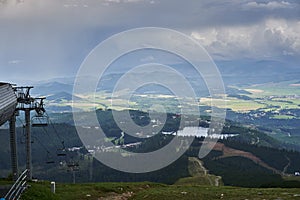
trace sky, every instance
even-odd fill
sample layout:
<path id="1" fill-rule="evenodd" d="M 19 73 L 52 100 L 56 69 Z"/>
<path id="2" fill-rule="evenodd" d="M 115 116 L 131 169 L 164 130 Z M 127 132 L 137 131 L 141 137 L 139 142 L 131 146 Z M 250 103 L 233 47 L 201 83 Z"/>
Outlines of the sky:
<path id="1" fill-rule="evenodd" d="M 300 55 L 300 0 L 276 0 L 264 1 L 242 0 L 201 0 L 76 0 L 0 0 L 0 81 L 43 80 L 50 79 L 55 77 L 74 76 L 85 58 L 93 48 L 102 41 L 117 33 L 134 28 L 147 27 L 160 27 L 173 29 L 181 32 L 193 38 L 203 46 L 214 60 L 270 60 L 292 62 L 298 62 Z M 151 54 L 144 58 L 151 58 Z"/>

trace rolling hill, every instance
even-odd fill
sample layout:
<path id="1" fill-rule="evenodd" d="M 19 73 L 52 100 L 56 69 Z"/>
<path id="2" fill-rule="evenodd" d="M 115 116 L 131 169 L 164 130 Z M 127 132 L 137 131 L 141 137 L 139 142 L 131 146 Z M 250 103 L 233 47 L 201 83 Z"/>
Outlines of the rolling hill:
<path id="1" fill-rule="evenodd" d="M 68 170 L 68 163 L 76 162 L 80 165 L 80 169 L 77 173 L 76 181 L 81 182 L 102 182 L 121 181 L 125 182 L 150 181 L 172 184 L 181 179 L 182 183 L 191 181 L 199 184 L 204 179 L 198 174 L 202 172 L 190 167 L 191 163 L 195 166 L 203 166 L 210 172 L 204 175 L 205 182 L 214 182 L 214 175 L 221 176 L 224 185 L 245 186 L 249 187 L 270 186 L 299 186 L 299 182 L 286 181 L 284 176 L 291 176 L 295 171 L 299 170 L 300 153 L 295 151 L 287 150 L 284 144 L 265 134 L 257 130 L 227 121 L 223 133 L 239 135 L 218 141 L 219 142 L 208 156 L 202 159 L 203 165 L 189 157 L 197 157 L 203 138 L 196 138 L 187 152 L 178 160 L 167 167 L 155 172 L 139 174 L 135 174 L 125 173 L 114 170 L 91 158 L 82 144 L 73 125 L 69 113 L 59 115 L 66 121 L 70 120 L 69 124 L 54 124 L 45 128 L 32 128 L 33 145 L 33 155 L 34 177 L 47 180 L 54 180 L 60 182 L 72 182 L 72 175 Z M 124 144 L 140 142 L 139 148 L 130 149 L 137 152 L 142 151 L 150 151 L 157 149 L 166 144 L 172 139 L 172 135 L 158 134 L 154 137 L 138 140 L 126 134 L 122 140 Z M 97 114 L 108 137 L 117 143 L 118 139 L 122 136 L 120 131 L 115 124 L 110 110 L 98 110 Z M 0 163 L 1 173 L 1 177 L 7 177 L 10 168 L 9 153 L 9 136 L 7 130 L 0 130 L 0 138 L 3 143 L 0 147 L 1 157 L 2 162 Z M 22 128 L 18 128 L 18 147 L 20 161 L 19 164 L 21 168 L 25 165 L 24 155 L 23 132 Z M 68 155 L 64 158 L 56 156 L 57 151 L 62 147 L 62 140 L 68 151 Z M 169 114 L 166 130 L 171 130 L 175 128 L 177 121 Z M 131 111 L 132 115 L 138 120 L 147 113 L 139 111 Z M 81 127 L 88 133 L 92 127 Z M 209 118 L 204 118 L 201 124 L 204 126 Z M 51 164 L 47 164 L 48 159 L 52 159 L 55 163 Z M 137 121 L 142 125 L 148 120 Z M 248 182 L 249 176 L 253 182 Z M 185 177 L 190 177 L 184 180 Z"/>
<path id="2" fill-rule="evenodd" d="M 73 95 L 69 93 L 63 91 L 58 93 L 57 93 L 47 96 L 46 97 L 47 101 L 50 101 L 55 103 L 59 103 L 63 101 L 72 101 L 73 99 L 77 101 L 81 100 L 81 98 L 75 95 Z"/>

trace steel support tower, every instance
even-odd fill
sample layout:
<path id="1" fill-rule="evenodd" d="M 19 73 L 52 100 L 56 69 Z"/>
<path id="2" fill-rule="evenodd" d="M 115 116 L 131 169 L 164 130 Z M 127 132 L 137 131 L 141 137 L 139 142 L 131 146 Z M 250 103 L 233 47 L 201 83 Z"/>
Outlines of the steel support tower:
<path id="1" fill-rule="evenodd" d="M 17 100 L 18 104 L 16 110 L 17 111 L 24 111 L 25 113 L 25 135 L 26 141 L 25 139 L 26 160 L 26 168 L 28 171 L 27 178 L 28 180 L 32 180 L 32 168 L 31 147 L 31 121 L 30 112 L 34 110 L 35 110 L 37 114 L 42 115 L 43 115 L 45 111 L 43 101 L 46 98 L 32 98 L 30 95 L 30 90 L 34 87 L 30 86 L 25 86 L 27 87 L 16 87 L 14 88 L 17 96 Z M 12 160 L 16 159 L 16 154 L 15 152 L 13 156 L 12 154 Z M 13 135 L 15 135 L 16 134 L 11 134 L 11 142 L 13 139 Z M 15 117 L 14 120 L 12 118 L 11 123 L 15 123 Z M 10 130 L 15 132 L 15 130 L 12 130 L 13 128 Z M 12 141 L 11 144 L 13 143 Z"/>
<path id="2" fill-rule="evenodd" d="M 17 151 L 17 147 L 16 130 L 16 112 L 14 112 L 14 113 L 10 120 L 9 121 L 10 139 L 11 158 L 11 162 L 12 170 L 13 180 L 16 181 L 18 177 L 18 166 Z"/>

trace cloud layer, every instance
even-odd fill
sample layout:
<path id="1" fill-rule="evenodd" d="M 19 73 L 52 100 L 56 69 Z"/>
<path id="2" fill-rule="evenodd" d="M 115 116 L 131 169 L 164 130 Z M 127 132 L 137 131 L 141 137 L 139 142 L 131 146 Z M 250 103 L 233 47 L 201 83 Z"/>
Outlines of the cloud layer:
<path id="1" fill-rule="evenodd" d="M 300 22 L 298 21 L 290 22 L 284 19 L 268 19 L 257 24 L 245 26 L 217 27 L 209 28 L 202 30 L 192 32 L 191 36 L 197 40 L 206 47 L 206 48 L 211 54 L 220 59 L 233 59 L 244 58 L 267 59 L 278 59 L 287 56 L 300 56 Z"/>
<path id="2" fill-rule="evenodd" d="M 43 1 L 27 0 L 0 0 L 0 67 L 4 72 L 0 74 L 0 80 L 6 77 L 18 78 L 23 75 L 25 79 L 34 73 L 35 79 L 44 79 L 53 76 L 59 76 L 74 75 L 85 57 L 97 44 L 113 34 L 132 28 L 148 26 L 155 26 L 175 29 L 191 36 L 205 47 L 214 59 L 234 60 L 239 59 L 270 59 L 283 60 L 291 57 L 300 58 L 300 5 L 298 0 L 275 1 L 225 0 L 220 2 L 216 0 L 198 1 L 164 0 L 47 0 Z"/>

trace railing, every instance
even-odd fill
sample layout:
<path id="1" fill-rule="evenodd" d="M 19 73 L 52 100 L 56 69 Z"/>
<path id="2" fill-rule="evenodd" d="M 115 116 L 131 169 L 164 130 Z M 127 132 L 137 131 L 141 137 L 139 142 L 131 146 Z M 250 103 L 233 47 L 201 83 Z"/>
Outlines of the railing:
<path id="1" fill-rule="evenodd" d="M 15 182 L 8 192 L 4 198 L 6 200 L 18 200 L 20 197 L 22 193 L 26 188 L 27 187 L 26 183 L 27 183 L 26 179 L 27 179 L 28 170 L 26 169 Z"/>

